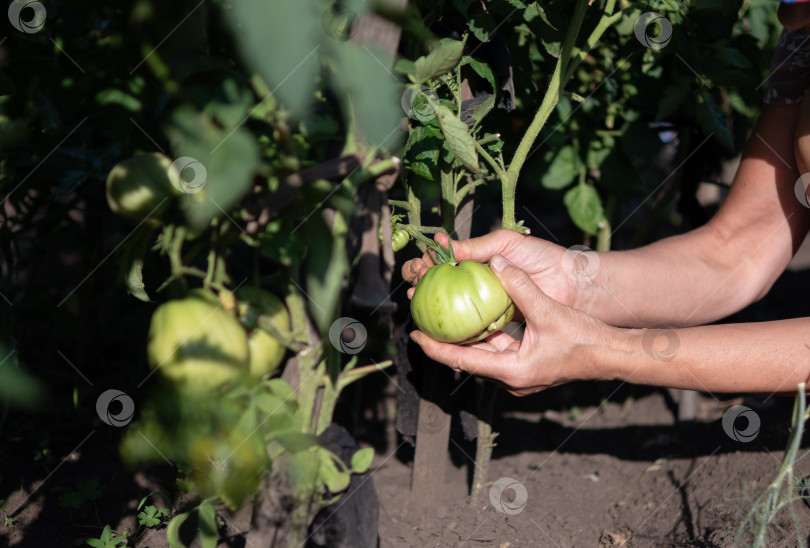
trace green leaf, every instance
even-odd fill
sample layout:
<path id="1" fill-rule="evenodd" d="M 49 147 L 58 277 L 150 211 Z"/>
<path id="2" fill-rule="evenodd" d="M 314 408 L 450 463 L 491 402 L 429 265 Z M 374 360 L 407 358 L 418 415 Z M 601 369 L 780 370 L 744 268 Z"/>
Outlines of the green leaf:
<path id="1" fill-rule="evenodd" d="M 119 277 L 126 286 L 129 294 L 142 301 L 147 302 L 152 302 L 145 289 L 145 285 L 143 279 L 143 272 L 144 256 L 146 253 L 153 233 L 153 229 L 145 229 L 141 228 L 138 233 L 128 240 L 124 246 L 121 257 L 119 260 Z"/>
<path id="2" fill-rule="evenodd" d="M 527 22 L 533 20 L 535 14 L 540 17 L 542 21 L 552 29 L 557 30 L 553 25 L 548 18 L 544 8 L 540 4 L 539 2 L 532 2 L 527 8 L 524 12 L 524 17 Z"/>
<path id="3" fill-rule="evenodd" d="M 35 406 L 43 397 L 44 391 L 41 384 L 34 377 L 30 376 L 20 368 L 15 351 L 11 351 L 0 341 L 0 388 L 0 400 L 8 401 L 12 405 L 31 407 Z"/>
<path id="4" fill-rule="evenodd" d="M 349 486 L 351 478 L 349 473 L 338 469 L 335 463 L 336 457 L 332 453 L 327 450 L 323 450 L 319 452 L 320 454 L 320 459 L 319 476 L 320 478 L 332 494 L 340 493 L 346 490 Z"/>
<path id="5" fill-rule="evenodd" d="M 571 145 L 562 147 L 551 163 L 547 172 L 542 176 L 541 181 L 542 185 L 546 188 L 557 190 L 567 187 L 581 171 L 583 167 L 582 162 L 575 150 Z"/>
<path id="6" fill-rule="evenodd" d="M 448 38 L 444 38 L 438 44 L 427 56 L 420 57 L 415 61 L 412 81 L 418 85 L 448 73 L 456 67 L 461 60 L 465 43 L 462 41 L 455 40 Z"/>
<path id="7" fill-rule="evenodd" d="M 214 508 L 209 499 L 201 503 L 199 507 L 199 531 L 200 543 L 202 548 L 216 548 L 217 542 L 217 533 L 216 516 Z"/>
<path id="8" fill-rule="evenodd" d="M 703 130 L 707 135 L 713 134 L 728 151 L 734 153 L 735 149 L 733 141 L 725 116 L 721 113 L 719 108 L 712 98 L 706 94 L 701 94 L 698 98 L 696 110 L 696 117 L 698 122 Z"/>
<path id="9" fill-rule="evenodd" d="M 578 228 L 589 234 L 596 235 L 599 229 L 599 225 L 604 219 L 604 212 L 600 196 L 594 187 L 583 183 L 576 186 L 567 192 L 564 197 L 564 203 L 571 218 Z"/>
<path id="10" fill-rule="evenodd" d="M 178 515 L 169 522 L 166 533 L 166 537 L 170 548 L 187 548 L 182 542 L 179 535 L 180 529 L 182 525 L 189 517 L 191 513 L 187 512 Z"/>
<path id="11" fill-rule="evenodd" d="M 364 448 L 355 452 L 352 456 L 351 463 L 351 467 L 354 473 L 359 474 L 365 473 L 369 468 L 373 460 L 374 454 L 374 450 L 371 448 Z"/>
<path id="12" fill-rule="evenodd" d="M 280 397 L 291 405 L 295 405 L 297 401 L 295 392 L 285 380 L 281 379 L 270 379 L 264 383 L 270 392 Z"/>
<path id="13" fill-rule="evenodd" d="M 260 0 L 232 0 L 230 9 L 225 11 L 234 37 L 248 65 L 261 75 L 283 104 L 290 109 L 295 116 L 302 117 L 307 111 L 313 100 L 316 80 L 320 67 L 319 58 L 320 50 L 327 39 L 321 23 L 323 9 L 321 3 L 313 0 L 278 1 L 268 2 Z"/>
<path id="14" fill-rule="evenodd" d="M 403 58 L 399 58 L 396 62 L 394 66 L 394 71 L 400 74 L 406 75 L 410 75 L 414 73 L 415 69 L 415 65 L 413 61 Z"/>
<path id="15" fill-rule="evenodd" d="M 242 199 L 252 188 L 254 174 L 259 165 L 259 149 L 251 133 L 242 127 L 233 131 L 223 131 L 206 116 L 200 114 L 187 107 L 182 107 L 174 113 L 166 130 L 176 157 L 189 159 L 182 162 L 188 166 L 178 175 L 174 175 L 173 184 L 183 192 L 180 198 L 180 207 L 190 228 L 194 231 L 203 231 L 213 219 L 221 216 Z"/>
<path id="16" fill-rule="evenodd" d="M 351 99 L 350 104 L 360 131 L 372 144 L 392 149 L 399 145 L 401 109 L 400 102 L 401 91 L 399 82 L 389 73 L 385 66 L 389 55 L 367 46 L 362 48 L 350 43 L 343 43 L 334 53 L 337 63 L 333 76 L 333 86 L 344 94 L 344 100 Z"/>
<path id="17" fill-rule="evenodd" d="M 311 244 L 307 254 L 306 271 L 306 279 L 307 307 L 321 335 L 325 337 L 335 316 L 345 276 L 349 273 L 349 266 L 346 254 L 345 235 L 333 234 L 327 227 L 321 214 L 318 210 L 305 223 L 305 238 Z M 342 215 L 335 211 L 335 223 L 345 224 Z M 340 232 L 346 229 L 341 226 Z"/>
<path id="18" fill-rule="evenodd" d="M 280 397 L 270 394 L 265 393 L 257 395 L 254 399 L 254 401 L 260 412 L 264 413 L 266 415 L 270 415 L 286 413 L 288 410 L 289 403 Z"/>
<path id="19" fill-rule="evenodd" d="M 435 181 L 438 173 L 438 163 L 443 141 L 442 133 L 439 129 L 431 126 L 418 126 L 413 129 L 406 145 L 406 152 L 402 162 L 405 168 L 430 181 Z"/>
<path id="20" fill-rule="evenodd" d="M 270 439 L 278 442 L 288 451 L 292 453 L 299 453 L 317 445 L 318 441 L 314 435 L 302 432 L 292 431 L 285 431 L 272 434 Z"/>
<path id="21" fill-rule="evenodd" d="M 480 76 L 488 81 L 492 87 L 493 93 L 497 93 L 498 87 L 495 75 L 490 66 L 484 62 L 471 57 L 469 57 L 469 63 L 471 68 Z"/>
<path id="22" fill-rule="evenodd" d="M 494 37 L 499 25 L 491 15 L 484 13 L 479 13 L 467 19 L 468 27 L 478 40 L 484 42 L 488 42 Z"/>
<path id="23" fill-rule="evenodd" d="M 478 156 L 473 137 L 470 135 L 468 126 L 456 117 L 454 113 L 444 105 L 440 105 L 437 110 L 437 116 L 445 139 L 445 143 L 459 161 L 469 170 L 475 173 L 479 173 Z"/>
<path id="24" fill-rule="evenodd" d="M 103 106 L 111 104 L 116 104 L 132 112 L 139 112 L 142 108 L 141 101 L 121 90 L 110 88 L 108 88 L 97 93 L 95 98 L 97 103 Z"/>
<path id="25" fill-rule="evenodd" d="M 494 94 L 487 97 L 488 98 L 469 114 L 476 120 L 476 124 L 480 124 L 484 117 L 491 112 L 495 105 L 495 96 Z"/>
<path id="26" fill-rule="evenodd" d="M 155 527 L 160 524 L 161 520 L 157 517 L 158 513 L 157 509 L 154 506 L 150 505 L 144 508 L 137 516 L 139 524 L 148 527 Z"/>

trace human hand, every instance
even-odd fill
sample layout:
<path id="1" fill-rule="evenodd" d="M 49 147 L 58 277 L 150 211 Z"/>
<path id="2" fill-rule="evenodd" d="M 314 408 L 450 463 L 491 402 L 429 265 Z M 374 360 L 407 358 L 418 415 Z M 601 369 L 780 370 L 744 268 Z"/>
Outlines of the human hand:
<path id="1" fill-rule="evenodd" d="M 526 321 L 526 328 L 522 340 L 517 340 L 503 332 L 495 333 L 483 341 L 464 346 L 438 342 L 419 331 L 411 332 L 411 338 L 420 345 L 427 356 L 454 369 L 492 380 L 500 384 L 513 394 L 522 396 L 574 380 L 605 379 L 609 377 L 599 365 L 599 356 L 609 343 L 617 339 L 619 331 L 579 311 L 559 303 L 538 287 L 534 279 L 525 271 L 508 262 L 503 256 L 496 255 L 491 258 L 491 268 Z"/>
<path id="2" fill-rule="evenodd" d="M 470 260 L 487 264 L 496 254 L 504 257 L 515 266 L 526 272 L 535 284 L 541 288 L 545 294 L 559 302 L 570 306 L 574 304 L 576 277 L 565 271 L 565 248 L 541 239 L 521 235 L 513 231 L 501 229 L 477 238 L 451 242 L 457 261 Z M 403 279 L 415 285 L 434 263 L 427 252 L 422 258 L 414 259 L 405 263 L 402 268 Z M 447 248 L 449 238 L 441 233 L 436 235 L 435 240 Z M 411 298 L 415 289 L 410 288 L 407 295 Z"/>

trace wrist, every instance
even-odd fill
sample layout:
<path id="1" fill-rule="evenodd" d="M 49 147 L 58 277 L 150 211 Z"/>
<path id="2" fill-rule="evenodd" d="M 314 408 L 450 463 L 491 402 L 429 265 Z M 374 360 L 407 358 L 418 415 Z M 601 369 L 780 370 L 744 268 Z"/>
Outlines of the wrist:
<path id="1" fill-rule="evenodd" d="M 589 346 L 586 352 L 585 363 L 589 363 L 594 380 L 609 381 L 613 380 L 630 381 L 634 368 L 633 364 L 637 362 L 642 343 L 644 329 L 632 329 L 620 328 L 604 325 L 600 338 L 597 344 Z"/>

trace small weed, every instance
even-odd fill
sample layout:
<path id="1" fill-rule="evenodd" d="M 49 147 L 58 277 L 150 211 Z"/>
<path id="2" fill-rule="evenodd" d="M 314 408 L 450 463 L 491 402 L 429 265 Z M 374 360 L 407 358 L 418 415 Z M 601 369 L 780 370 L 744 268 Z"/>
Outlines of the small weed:
<path id="1" fill-rule="evenodd" d="M 170 512 L 168 508 L 161 508 L 159 509 L 152 505 L 147 505 L 137 515 L 139 525 L 147 527 L 157 527 L 162 522 L 164 518 L 168 517 Z"/>
<path id="2" fill-rule="evenodd" d="M 794 510 L 794 503 L 801 500 L 808 501 L 807 482 L 796 477 L 794 473 L 796 463 L 810 453 L 798 454 L 805 425 L 810 415 L 810 410 L 806 406 L 805 383 L 800 383 L 794 405 L 790 437 L 783 462 L 777 475 L 760 496 L 754 502 L 751 509 L 737 529 L 736 540 L 754 548 L 764 548 L 769 545 L 768 530 L 782 510 L 788 510 L 798 545 L 803 548 L 806 546 L 800 530 L 800 522 Z"/>
<path id="3" fill-rule="evenodd" d="M 126 544 L 127 539 L 126 535 L 116 535 L 111 529 L 110 525 L 106 525 L 103 530 L 99 538 L 95 539 L 84 539 L 85 543 L 90 546 L 96 548 L 117 548 Z"/>

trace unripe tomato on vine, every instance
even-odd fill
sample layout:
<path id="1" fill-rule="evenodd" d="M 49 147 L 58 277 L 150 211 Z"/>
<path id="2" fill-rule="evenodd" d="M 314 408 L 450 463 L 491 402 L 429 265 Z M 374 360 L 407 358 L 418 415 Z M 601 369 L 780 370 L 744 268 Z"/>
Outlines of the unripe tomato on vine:
<path id="1" fill-rule="evenodd" d="M 289 315 L 285 306 L 273 293 L 257 287 L 249 286 L 237 290 L 239 316 L 245 326 L 249 329 L 248 342 L 250 351 L 249 366 L 249 374 L 255 378 L 260 378 L 276 371 L 281 363 L 286 352 L 286 348 L 283 343 L 258 325 L 259 318 L 263 316 L 279 334 L 284 335 L 288 334 L 290 330 L 290 322 Z"/>
<path id="2" fill-rule="evenodd" d="M 151 320 L 147 350 L 149 366 L 157 370 L 180 390 L 193 392 L 210 390 L 236 380 L 249 370 L 249 350 L 247 334 L 235 316 L 223 308 L 217 296 L 204 289 L 194 289 L 185 298 L 168 301 L 157 308 Z"/>
<path id="3" fill-rule="evenodd" d="M 428 269 L 417 285 L 411 301 L 411 314 L 418 328 L 432 338 L 442 342 L 466 344 L 480 340 L 503 328 L 513 318 L 515 306 L 488 265 L 470 261 L 457 262 L 452 252 L 452 243 L 448 250 L 434 243 L 431 255 L 436 265 Z"/>
<path id="4" fill-rule="evenodd" d="M 159 226 L 165 219 L 165 214 L 171 204 L 171 199 L 181 193 L 172 184 L 168 175 L 173 161 L 162 153 L 148 153 L 134 156 L 115 165 L 109 173 L 106 182 L 106 199 L 111 210 L 116 214 L 138 224 L 142 221 L 151 226 Z"/>

